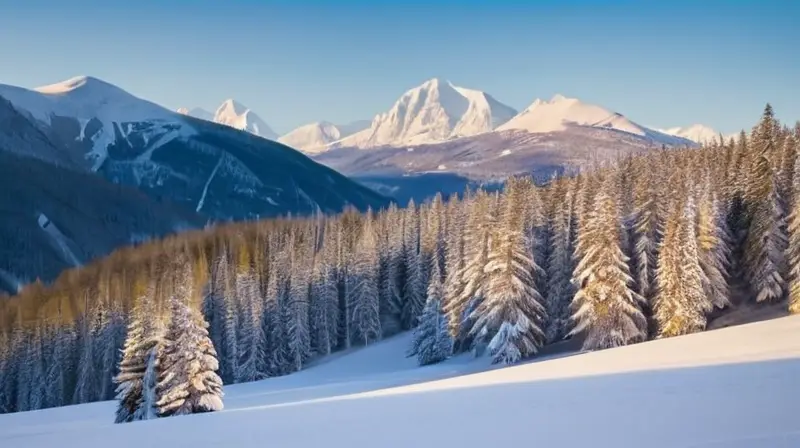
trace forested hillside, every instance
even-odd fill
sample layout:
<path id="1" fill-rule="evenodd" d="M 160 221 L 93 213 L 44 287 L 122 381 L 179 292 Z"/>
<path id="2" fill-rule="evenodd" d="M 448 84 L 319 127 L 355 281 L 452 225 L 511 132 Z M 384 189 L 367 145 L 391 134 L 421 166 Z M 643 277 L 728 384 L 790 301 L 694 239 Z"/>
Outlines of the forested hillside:
<path id="1" fill-rule="evenodd" d="M 135 375 L 141 399 L 149 387 L 158 397 L 149 397 L 149 403 L 161 402 L 156 414 L 171 415 L 161 386 L 178 340 L 186 332 L 207 361 L 204 372 L 213 371 L 219 361 L 218 374 L 226 385 L 296 372 L 317 357 L 416 328 L 410 354 L 426 365 L 463 350 L 487 351 L 495 362 L 510 363 L 536 355 L 545 344 L 579 337 L 585 349 L 594 350 L 702 331 L 711 318 L 746 302 L 781 306 L 800 313 L 800 194 L 799 123 L 793 130 L 779 124 L 768 105 L 758 125 L 738 139 L 696 149 L 666 150 L 630 157 L 540 186 L 527 179 L 510 179 L 503 193 L 467 192 L 462 197 L 361 214 L 351 210 L 336 216 L 237 223 L 179 235 L 119 251 L 84 268 L 65 272 L 52 286 L 31 285 L 15 297 L 0 300 L 0 411 L 12 412 L 113 398 L 120 362 Z M 208 390 L 217 390 L 216 380 L 208 374 Z M 213 348 L 203 345 L 206 326 Z M 153 375 L 163 379 L 156 388 Z"/>

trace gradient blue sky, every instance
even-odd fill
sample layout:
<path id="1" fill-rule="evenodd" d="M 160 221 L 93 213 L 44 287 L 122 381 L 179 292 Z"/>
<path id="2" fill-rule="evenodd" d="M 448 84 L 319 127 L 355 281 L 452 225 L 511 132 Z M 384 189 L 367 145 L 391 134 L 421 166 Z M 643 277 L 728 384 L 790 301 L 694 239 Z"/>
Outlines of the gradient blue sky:
<path id="1" fill-rule="evenodd" d="M 752 1 L 503 1 L 304 1 L 184 0 L 88 1 L 0 0 L 0 83 L 33 87 L 84 74 L 98 77 L 170 108 L 198 106 L 211 110 L 230 96 L 252 108 L 280 134 L 300 124 L 325 119 L 336 123 L 368 118 L 389 108 L 401 93 L 433 76 L 445 78 L 458 85 L 482 90 L 520 110 L 538 97 L 548 98 L 557 92 L 611 108 L 646 126 L 667 127 L 702 122 L 728 134 L 755 123 L 766 101 L 772 102 L 779 118 L 792 123 L 800 117 L 800 1 Z"/>

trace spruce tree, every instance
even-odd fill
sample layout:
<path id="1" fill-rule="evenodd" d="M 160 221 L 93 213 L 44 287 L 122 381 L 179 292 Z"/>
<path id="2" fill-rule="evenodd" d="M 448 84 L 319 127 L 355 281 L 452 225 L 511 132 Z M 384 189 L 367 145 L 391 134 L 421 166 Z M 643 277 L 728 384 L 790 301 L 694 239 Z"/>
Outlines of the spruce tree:
<path id="1" fill-rule="evenodd" d="M 773 154 L 773 138 L 774 120 L 771 107 L 767 105 L 762 121 L 754 132 L 752 144 L 756 152 L 750 169 L 745 200 L 749 222 L 744 256 L 749 282 L 757 302 L 769 302 L 782 300 L 786 289 L 786 266 L 784 253 L 787 243 L 784 212 L 769 157 Z"/>
<path id="2" fill-rule="evenodd" d="M 789 238 L 787 256 L 790 272 L 789 299 L 789 312 L 793 314 L 800 314 L 800 175 L 793 177 L 792 191 L 793 189 L 793 203 L 788 230 Z M 800 174 L 800 156 L 795 161 L 794 172 Z"/>
<path id="3" fill-rule="evenodd" d="M 536 354 L 544 343 L 544 334 L 542 327 L 546 317 L 542 296 L 537 289 L 536 277 L 544 271 L 534 262 L 529 236 L 525 231 L 525 215 L 521 212 L 525 200 L 524 191 L 513 178 L 507 184 L 502 209 L 502 218 L 493 235 L 484 269 L 484 300 L 474 309 L 475 321 L 470 334 L 481 341 L 486 341 L 494 363 L 513 363 L 523 358 Z"/>
<path id="4" fill-rule="evenodd" d="M 570 307 L 575 291 L 570 281 L 574 267 L 573 258 L 575 221 L 573 213 L 574 201 L 574 192 L 571 186 L 564 193 L 563 199 L 559 199 L 553 210 L 550 224 L 551 230 L 551 248 L 549 252 L 547 267 L 547 296 L 545 301 L 548 318 L 545 333 L 547 342 L 551 343 L 561 340 L 570 332 Z"/>
<path id="5" fill-rule="evenodd" d="M 431 277 L 428 288 L 426 305 L 420 318 L 420 323 L 414 330 L 411 349 L 409 349 L 408 356 L 416 356 L 420 366 L 438 363 L 448 358 L 452 352 L 453 342 L 449 332 L 449 328 L 446 317 L 442 309 L 442 299 L 444 294 L 441 268 L 436 254 L 431 259 Z"/>
<path id="6" fill-rule="evenodd" d="M 706 179 L 702 186 L 697 207 L 697 228 L 696 232 L 700 266 L 704 274 L 703 279 L 705 295 L 716 308 L 723 308 L 729 304 L 730 289 L 728 283 L 728 275 L 730 252 L 730 237 L 727 227 L 727 223 L 722 212 L 720 203 L 711 189 L 710 181 Z"/>
<path id="7" fill-rule="evenodd" d="M 364 219 L 364 223 L 359 240 L 356 247 L 356 255 L 350 279 L 352 283 L 349 289 L 353 295 L 352 308 L 352 317 L 354 337 L 365 345 L 375 342 L 381 337 L 381 332 L 379 306 L 379 287 L 378 270 L 379 266 L 377 240 L 374 220 L 371 212 L 368 212 Z"/>
<path id="8" fill-rule="evenodd" d="M 161 362 L 157 391 L 159 399 L 157 403 L 159 416 L 182 415 L 215 411 L 223 409 L 222 379 L 217 375 L 218 365 L 217 354 L 208 336 L 207 324 L 198 310 L 191 306 L 193 299 L 194 279 L 187 261 L 180 262 L 178 284 L 170 298 L 171 318 L 165 337 L 165 345 Z"/>
<path id="9" fill-rule="evenodd" d="M 577 290 L 572 306 L 573 312 L 572 318 L 576 325 L 571 334 L 585 333 L 584 348 L 590 350 L 609 348 L 643 341 L 646 336 L 647 321 L 642 311 L 643 298 L 632 289 L 633 280 L 629 270 L 629 259 L 622 250 L 622 219 L 618 203 L 618 195 L 614 173 L 607 173 L 605 181 L 595 197 L 593 209 L 581 224 L 581 230 L 577 240 L 576 252 L 581 257 L 575 269 L 572 281 Z"/>
<path id="10" fill-rule="evenodd" d="M 703 330 L 706 324 L 706 315 L 713 306 L 705 291 L 704 274 L 701 267 L 695 227 L 696 209 L 692 195 L 689 193 L 687 200 L 675 202 L 675 207 L 666 225 L 664 237 L 659 253 L 659 266 L 657 271 L 658 291 L 654 304 L 654 316 L 658 326 L 658 337 L 666 337 L 687 334 Z"/>
<path id="11" fill-rule="evenodd" d="M 162 333 L 154 305 L 155 284 L 151 281 L 146 288 L 141 280 L 135 284 L 134 293 L 138 296 L 130 318 L 118 374 L 115 379 L 118 404 L 115 423 L 123 423 L 155 417 L 155 393 L 157 366 L 162 346 Z"/>

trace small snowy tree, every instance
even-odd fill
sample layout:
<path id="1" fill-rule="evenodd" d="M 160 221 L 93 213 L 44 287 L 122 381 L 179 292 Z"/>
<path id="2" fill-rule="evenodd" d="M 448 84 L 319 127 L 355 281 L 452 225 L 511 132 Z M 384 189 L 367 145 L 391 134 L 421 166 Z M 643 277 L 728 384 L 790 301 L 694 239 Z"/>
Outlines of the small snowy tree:
<path id="1" fill-rule="evenodd" d="M 418 325 L 414 331 L 412 345 L 407 356 L 416 356 L 420 365 L 428 365 L 443 361 L 452 354 L 453 344 L 449 331 L 447 319 L 442 309 L 443 285 L 440 263 L 437 259 L 438 255 L 434 254 L 431 260 L 431 277 L 428 288 L 428 298 Z"/>
<path id="2" fill-rule="evenodd" d="M 168 416 L 217 411 L 223 409 L 222 381 L 216 372 L 218 368 L 217 354 L 208 335 L 206 323 L 199 312 L 190 306 L 192 295 L 192 274 L 187 262 L 181 268 L 180 282 L 175 293 L 170 297 L 171 319 L 166 335 L 160 374 L 157 389 L 159 399 L 157 403 L 159 416 Z"/>

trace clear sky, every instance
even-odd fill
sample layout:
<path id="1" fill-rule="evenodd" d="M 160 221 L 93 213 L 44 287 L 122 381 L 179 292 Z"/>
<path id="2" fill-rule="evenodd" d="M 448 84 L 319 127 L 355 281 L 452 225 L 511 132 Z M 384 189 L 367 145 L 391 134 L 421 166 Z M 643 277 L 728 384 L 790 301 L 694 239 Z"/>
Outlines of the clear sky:
<path id="1" fill-rule="evenodd" d="M 549 98 L 559 92 L 621 112 L 641 124 L 658 127 L 678 126 L 701 122 L 727 133 L 753 125 L 767 101 L 772 103 L 779 118 L 793 123 L 800 115 L 800 1 L 629 0 L 625 1 L 472 1 L 468 0 L 352 1 L 139 0 L 127 2 L 112 0 L 0 0 L 0 82 L 33 88 L 79 75 L 93 75 L 170 108 L 199 106 L 212 111 L 226 98 L 233 97 L 254 110 L 279 133 L 312 121 L 327 120 L 336 123 L 368 118 L 389 108 L 404 91 L 436 76 L 458 85 L 482 90 L 520 110 L 538 97 Z"/>

